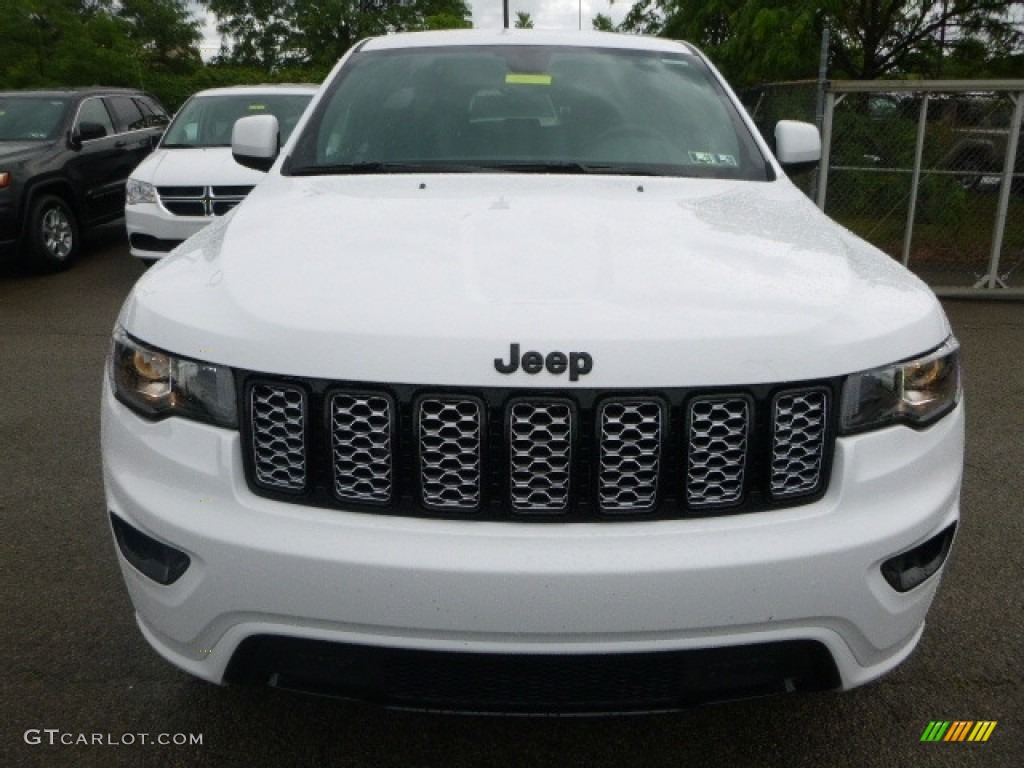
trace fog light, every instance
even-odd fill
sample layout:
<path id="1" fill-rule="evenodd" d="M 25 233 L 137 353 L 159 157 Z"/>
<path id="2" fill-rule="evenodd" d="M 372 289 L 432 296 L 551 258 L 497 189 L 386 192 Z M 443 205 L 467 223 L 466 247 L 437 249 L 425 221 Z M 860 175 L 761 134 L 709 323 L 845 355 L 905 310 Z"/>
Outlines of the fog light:
<path id="1" fill-rule="evenodd" d="M 161 542 L 139 531 L 110 512 L 111 523 L 119 549 L 128 562 L 147 577 L 163 585 L 171 584 L 181 577 L 190 566 L 190 558 L 183 552 Z"/>
<path id="2" fill-rule="evenodd" d="M 920 584 L 937 572 L 944 562 L 950 550 L 956 529 L 956 522 L 939 534 L 920 545 L 910 550 L 885 561 L 881 567 L 882 574 L 890 585 L 899 592 L 907 592 Z"/>

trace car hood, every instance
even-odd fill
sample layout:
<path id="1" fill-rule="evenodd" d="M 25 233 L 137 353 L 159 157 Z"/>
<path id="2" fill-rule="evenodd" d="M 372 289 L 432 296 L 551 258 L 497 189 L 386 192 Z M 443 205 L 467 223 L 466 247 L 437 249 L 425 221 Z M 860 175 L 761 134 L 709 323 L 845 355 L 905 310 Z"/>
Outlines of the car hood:
<path id="1" fill-rule="evenodd" d="M 50 141 L 41 142 L 39 141 L 29 141 L 25 142 L 13 141 L 0 141 L 0 160 L 5 161 L 14 161 L 22 159 L 24 157 L 34 155 L 46 150 L 53 146 L 54 142 Z"/>
<path id="2" fill-rule="evenodd" d="M 121 324 L 138 339 L 177 353 L 252 370 L 347 380 L 489 386 L 554 386 L 569 382 L 566 375 L 497 372 L 495 360 L 508 360 L 512 343 L 543 354 L 585 352 L 594 360 L 592 370 L 574 386 L 649 387 L 749 384 L 833 376 L 909 358 L 943 342 L 950 330 L 935 296 L 899 264 L 826 219 L 789 181 L 762 182 L 581 176 L 523 176 L 511 174 L 284 178 L 273 175 L 231 214 L 198 234 L 141 279 L 122 311 Z"/>
<path id="3" fill-rule="evenodd" d="M 145 158 L 131 174 L 132 178 L 159 186 L 176 186 L 239 185 L 252 186 L 265 179 L 265 174 L 242 166 L 234 161 L 230 147 L 211 147 L 207 148 L 191 148 L 157 149 Z"/>

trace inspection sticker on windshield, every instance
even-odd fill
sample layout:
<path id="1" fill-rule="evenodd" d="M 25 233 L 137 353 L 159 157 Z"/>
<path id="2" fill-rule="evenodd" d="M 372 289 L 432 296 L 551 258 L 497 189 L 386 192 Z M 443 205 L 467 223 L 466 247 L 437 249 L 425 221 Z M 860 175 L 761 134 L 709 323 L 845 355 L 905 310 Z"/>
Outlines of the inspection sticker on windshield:
<path id="1" fill-rule="evenodd" d="M 735 167 L 739 165 L 734 155 L 690 151 L 689 155 L 691 162 L 697 165 L 730 166 Z"/>
<path id="2" fill-rule="evenodd" d="M 533 85 L 552 85 L 552 75 L 543 74 L 507 73 L 505 79 L 506 84 Z"/>

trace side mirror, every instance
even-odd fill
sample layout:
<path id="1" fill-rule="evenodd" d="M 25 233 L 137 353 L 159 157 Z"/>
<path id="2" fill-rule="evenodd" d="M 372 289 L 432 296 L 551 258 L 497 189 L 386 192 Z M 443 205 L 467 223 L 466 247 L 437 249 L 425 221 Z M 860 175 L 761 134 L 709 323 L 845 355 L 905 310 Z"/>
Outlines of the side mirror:
<path id="1" fill-rule="evenodd" d="M 813 124 L 784 120 L 778 123 L 775 130 L 776 148 L 776 157 L 787 174 L 795 174 L 813 169 L 820 162 L 822 151 L 821 140 L 817 129 Z"/>
<path id="2" fill-rule="evenodd" d="M 272 115 L 255 115 L 238 119 L 233 125 L 232 134 L 232 155 L 235 161 L 245 167 L 265 172 L 271 168 L 277 158 L 279 151 L 279 127 L 277 118 Z"/>
<path id="3" fill-rule="evenodd" d="M 108 133 L 102 124 L 88 121 L 82 121 L 75 126 L 72 130 L 70 138 L 70 142 L 73 148 L 77 149 L 81 148 L 83 142 L 97 139 L 105 137 Z"/>

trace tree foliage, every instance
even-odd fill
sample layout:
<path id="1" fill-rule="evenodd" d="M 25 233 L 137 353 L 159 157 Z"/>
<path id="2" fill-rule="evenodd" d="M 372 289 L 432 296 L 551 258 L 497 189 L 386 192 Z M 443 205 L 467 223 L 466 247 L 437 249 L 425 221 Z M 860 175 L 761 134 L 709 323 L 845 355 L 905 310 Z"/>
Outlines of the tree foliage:
<path id="1" fill-rule="evenodd" d="M 705 49 L 730 78 L 741 83 L 814 77 L 817 72 L 822 30 L 827 26 L 831 31 L 830 62 L 832 75 L 858 79 L 873 79 L 888 75 L 909 74 L 936 78 L 950 65 L 955 69 L 958 55 L 970 53 L 978 66 L 979 43 L 987 54 L 973 76 L 985 76 L 1002 61 L 1020 52 L 1024 39 L 1019 20 L 1013 14 L 1024 10 L 1024 3 L 1007 0 L 878 0 L 854 2 L 835 0 L 641 0 L 632 7 L 623 24 L 623 29 L 688 40 Z"/>
<path id="2" fill-rule="evenodd" d="M 0 37 L 3 41 L 3 55 L 0 61 L 0 82 L 6 87 L 107 84 L 137 85 L 142 72 L 183 72 L 196 68 L 200 62 L 197 48 L 200 38 L 199 25 L 181 0 L 0 0 Z"/>
<path id="3" fill-rule="evenodd" d="M 173 72 L 189 72 L 199 64 L 198 46 L 201 40 L 198 21 L 194 18 L 183 0 L 120 0 L 116 5 L 118 17 L 127 22 L 127 36 L 143 53 L 142 57 L 150 67 Z"/>
<path id="4" fill-rule="evenodd" d="M 0 38 L 3 42 L 3 54 L 0 58 L 0 88 L 63 87 L 93 85 L 118 85 L 144 88 L 159 93 L 161 84 L 194 72 L 202 66 L 197 47 L 200 39 L 199 26 L 182 0 L 0 0 Z"/>
<path id="5" fill-rule="evenodd" d="M 534 29 L 534 23 L 530 13 L 521 11 L 516 12 L 516 20 L 513 26 L 517 29 Z"/>
<path id="6" fill-rule="evenodd" d="M 191 94 L 210 87 L 271 82 L 319 82 L 347 49 L 362 37 L 402 30 L 439 29 L 471 27 L 469 7 L 463 0 L 211 0 L 205 5 L 221 13 L 221 32 L 230 36 L 226 55 L 205 65 L 199 56 L 200 24 L 186 0 L 0 0 L 0 89 L 16 89 L 94 85 L 140 87 L 153 93 L 173 111 Z"/>
<path id="7" fill-rule="evenodd" d="M 464 0 L 208 0 L 206 4 L 219 20 L 218 30 L 232 43 L 223 58 L 231 63 L 253 66 L 269 71 L 297 65 L 328 69 L 356 42 L 365 37 L 400 31 L 470 27 L 470 9 Z"/>

